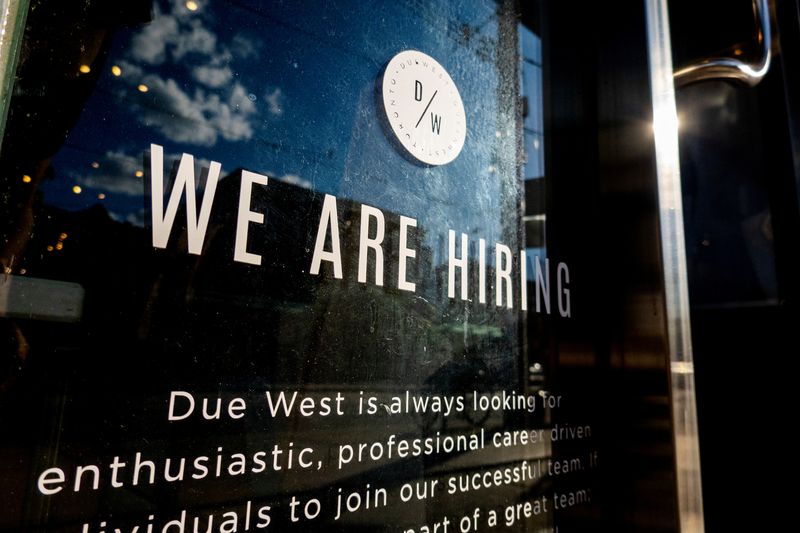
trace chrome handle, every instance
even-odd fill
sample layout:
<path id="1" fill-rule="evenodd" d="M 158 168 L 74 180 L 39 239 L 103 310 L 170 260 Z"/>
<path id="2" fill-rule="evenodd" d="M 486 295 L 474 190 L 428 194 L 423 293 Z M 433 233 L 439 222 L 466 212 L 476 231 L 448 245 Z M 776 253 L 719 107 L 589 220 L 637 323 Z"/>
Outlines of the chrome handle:
<path id="1" fill-rule="evenodd" d="M 682 87 L 697 82 L 712 79 L 721 79 L 737 81 L 751 87 L 757 85 L 763 78 L 769 69 L 771 61 L 771 27 L 768 0 L 752 0 L 754 14 L 758 28 L 758 45 L 760 49 L 760 56 L 756 62 L 744 62 L 734 58 L 725 57 L 704 59 L 675 71 L 673 76 L 676 87 Z"/>

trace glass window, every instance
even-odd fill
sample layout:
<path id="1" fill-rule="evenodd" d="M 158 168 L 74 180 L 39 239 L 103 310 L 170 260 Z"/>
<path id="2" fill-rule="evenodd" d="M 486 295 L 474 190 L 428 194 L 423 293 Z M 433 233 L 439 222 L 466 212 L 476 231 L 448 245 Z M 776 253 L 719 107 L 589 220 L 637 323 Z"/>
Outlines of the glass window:
<path id="1" fill-rule="evenodd" d="M 0 322 L 3 341 L 0 398 L 1 529 L 93 533 L 117 531 L 382 531 L 393 532 L 609 530 L 675 524 L 668 465 L 673 465 L 662 327 L 653 303 L 661 290 L 651 257 L 655 216 L 608 191 L 651 193 L 652 140 L 638 135 L 631 151 L 612 145 L 621 121 L 650 121 L 645 52 L 620 67 L 612 37 L 644 50 L 644 20 L 607 33 L 599 6 L 584 19 L 549 2 L 523 8 L 510 1 L 407 0 L 394 2 L 209 0 L 31 1 L 25 11 L 0 155 L 2 191 Z M 620 168 L 644 178 L 619 189 L 604 167 L 609 156 L 633 155 Z M 636 80 L 610 105 L 606 88 L 618 83 L 625 66 Z M 621 269 L 598 259 L 620 249 L 632 251 Z M 644 264 L 654 278 L 623 280 L 621 272 Z M 653 421 L 659 430 L 644 436 L 626 431 Z"/>

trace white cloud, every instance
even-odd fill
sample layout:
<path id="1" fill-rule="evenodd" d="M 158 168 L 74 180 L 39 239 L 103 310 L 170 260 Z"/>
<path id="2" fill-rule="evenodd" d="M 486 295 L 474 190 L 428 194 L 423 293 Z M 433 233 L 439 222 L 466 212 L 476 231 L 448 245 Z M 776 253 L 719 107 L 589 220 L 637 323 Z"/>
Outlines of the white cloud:
<path id="1" fill-rule="evenodd" d="M 108 193 L 136 196 L 143 195 L 144 191 L 143 179 L 135 176 L 136 170 L 143 170 L 143 160 L 118 151 L 108 151 L 103 158 L 99 160 L 100 167 L 77 179 L 79 183 L 85 187 Z"/>
<path id="2" fill-rule="evenodd" d="M 274 115 L 279 116 L 283 114 L 283 94 L 280 88 L 276 88 L 271 92 L 266 94 L 265 99 L 269 105 L 269 109 L 270 113 Z"/>
<path id="3" fill-rule="evenodd" d="M 145 78 L 145 82 L 150 88 L 150 93 L 159 104 L 160 110 L 144 107 L 139 118 L 147 125 L 153 127 L 173 142 L 180 142 L 208 146 L 214 145 L 220 136 L 229 142 L 250 139 L 254 133 L 249 119 L 256 112 L 255 105 L 250 100 L 244 87 L 239 84 L 235 84 L 228 97 L 224 98 L 216 93 L 209 93 L 197 88 L 193 96 L 186 93 L 173 78 L 165 80 L 155 75 L 150 75 Z"/>
<path id="4" fill-rule="evenodd" d="M 211 147 L 221 138 L 230 141 L 250 140 L 254 133 L 255 97 L 235 80 L 233 60 L 258 56 L 257 45 L 241 34 L 234 35 L 228 43 L 222 43 L 212 31 L 204 25 L 205 15 L 187 10 L 182 1 L 173 0 L 164 14 L 156 5 L 154 21 L 133 37 L 128 58 L 118 63 L 123 71 L 123 76 L 135 82 L 126 89 L 131 92 L 141 82 L 149 88 L 148 94 L 136 96 L 149 102 L 140 108 L 139 120 L 144 124 L 155 129 L 171 141 Z M 283 93 L 277 88 L 265 95 L 265 110 L 276 116 L 283 114 Z M 182 74 L 159 75 L 161 65 L 187 70 L 195 84 L 191 84 Z"/>
<path id="5" fill-rule="evenodd" d="M 246 90 L 242 85 L 238 83 L 234 85 L 229 101 L 232 106 L 244 113 L 251 114 L 256 111 L 255 103 L 251 100 Z"/>
<path id="6" fill-rule="evenodd" d="M 220 67 L 216 67 L 208 65 L 201 65 L 196 67 L 192 70 L 192 74 L 195 80 L 211 88 L 218 88 L 228 83 L 233 78 L 233 73 L 229 66 Z"/>
<path id="7" fill-rule="evenodd" d="M 146 187 L 145 180 L 149 179 L 150 173 L 150 168 L 145 168 L 144 163 L 145 158 L 143 153 L 138 156 L 132 156 L 120 151 L 107 151 L 103 157 L 98 160 L 100 166 L 75 180 L 84 187 L 108 194 L 132 196 L 141 196 L 145 193 Z M 203 169 L 208 169 L 212 161 L 194 156 L 194 166 L 196 170 L 197 187 L 202 189 L 204 185 L 201 178 Z M 169 153 L 164 155 L 163 161 L 165 179 L 170 175 L 173 165 L 181 159 L 182 154 Z M 136 177 L 136 171 L 142 171 L 143 177 Z M 220 177 L 225 176 L 225 171 L 221 170 Z"/>
<path id="8" fill-rule="evenodd" d="M 229 141 L 236 141 L 248 139 L 252 137 L 253 131 L 248 119 L 250 112 L 235 107 L 229 102 L 224 101 L 218 95 L 214 94 L 208 97 L 204 102 L 197 101 L 203 108 L 204 115 L 208 117 L 206 122 L 225 139 Z M 196 96 L 202 95 L 198 92 Z"/>
<path id="9" fill-rule="evenodd" d="M 144 227 L 145 224 L 144 219 L 145 212 L 141 210 L 135 213 L 129 213 L 125 220 L 135 226 Z"/>
<path id="10" fill-rule="evenodd" d="M 217 133 L 207 121 L 203 114 L 202 101 L 198 102 L 183 91 L 174 79 L 165 80 L 155 75 L 149 75 L 145 79 L 153 98 L 159 103 L 160 109 L 143 108 L 139 117 L 143 123 L 156 129 L 173 142 L 182 142 L 208 146 L 215 144 L 217 139 Z"/>
<path id="11" fill-rule="evenodd" d="M 187 31 L 180 31 L 173 39 L 174 48 L 172 52 L 174 60 L 181 60 L 186 54 L 193 53 L 203 54 L 210 56 L 214 55 L 217 42 L 216 35 L 204 27 L 200 20 L 192 20 Z"/>
<path id="12" fill-rule="evenodd" d="M 302 188 L 311 190 L 313 189 L 313 185 L 310 181 L 293 174 L 287 174 L 280 177 L 275 178 L 282 182 L 297 186 Z"/>
<path id="13" fill-rule="evenodd" d="M 139 66 L 126 60 L 122 60 L 117 63 L 121 70 L 121 76 L 128 79 L 131 79 L 138 82 L 141 78 L 143 73 L 143 69 Z"/>
<path id="14" fill-rule="evenodd" d="M 215 52 L 214 52 L 213 56 L 209 58 L 208 64 L 209 66 L 220 67 L 229 65 L 233 61 L 234 57 L 230 50 L 224 46 L 219 46 Z"/>
<path id="15" fill-rule="evenodd" d="M 130 213 L 123 215 L 109 210 L 109 215 L 114 221 L 123 223 L 126 222 L 136 226 L 143 227 L 145 226 L 145 213 L 144 209 L 140 209 L 139 211 Z"/>
<path id="16" fill-rule="evenodd" d="M 161 65 L 170 57 L 174 61 L 178 61 L 188 54 L 196 53 L 206 56 L 213 56 L 217 50 L 217 39 L 215 34 L 203 26 L 202 21 L 198 19 L 180 20 L 174 15 L 163 14 L 156 10 L 156 15 L 153 21 L 133 36 L 131 44 L 131 54 L 134 59 L 151 65 Z"/>
<path id="17" fill-rule="evenodd" d="M 138 170 L 142 168 L 143 162 L 143 158 L 128 155 L 121 151 L 114 151 L 108 150 L 103 159 L 103 164 L 102 168 L 107 172 L 119 173 L 133 175 Z"/>
<path id="18" fill-rule="evenodd" d="M 134 59 L 150 64 L 154 65 L 163 63 L 166 58 L 166 48 L 167 44 L 174 42 L 179 32 L 178 23 L 174 17 L 167 15 L 163 15 L 156 10 L 156 15 L 152 23 L 146 26 L 138 33 L 133 37 L 131 45 L 131 53 Z"/>
<path id="19" fill-rule="evenodd" d="M 255 43 L 241 34 L 236 34 L 233 38 L 231 44 L 231 48 L 236 56 L 243 59 L 253 58 L 258 56 L 258 51 L 256 43 Z"/>

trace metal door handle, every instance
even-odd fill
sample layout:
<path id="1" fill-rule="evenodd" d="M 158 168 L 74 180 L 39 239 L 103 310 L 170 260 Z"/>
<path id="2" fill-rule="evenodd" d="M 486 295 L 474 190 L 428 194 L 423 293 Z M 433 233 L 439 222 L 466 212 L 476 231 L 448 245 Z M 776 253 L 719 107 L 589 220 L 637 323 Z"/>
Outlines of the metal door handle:
<path id="1" fill-rule="evenodd" d="M 674 72 L 674 80 L 676 87 L 682 87 L 695 82 L 713 79 L 721 79 L 737 81 L 751 87 L 757 85 L 763 78 L 769 69 L 771 61 L 771 27 L 768 0 L 752 0 L 754 14 L 758 28 L 757 38 L 760 55 L 758 61 L 746 62 L 730 57 L 710 57 L 684 67 Z"/>

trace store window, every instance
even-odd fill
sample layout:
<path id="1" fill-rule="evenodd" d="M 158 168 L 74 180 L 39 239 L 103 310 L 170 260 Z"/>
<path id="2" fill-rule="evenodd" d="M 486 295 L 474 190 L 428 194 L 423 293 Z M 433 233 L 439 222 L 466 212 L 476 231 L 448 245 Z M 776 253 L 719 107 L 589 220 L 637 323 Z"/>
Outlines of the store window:
<path id="1" fill-rule="evenodd" d="M 595 261 L 597 204 L 605 193 L 603 109 L 563 105 L 603 95 L 602 78 L 631 67 L 636 81 L 624 91 L 646 89 L 646 56 L 605 71 L 603 56 L 585 55 L 597 29 L 578 33 L 579 53 L 565 44 L 569 17 L 561 9 L 494 1 L 302 2 L 135 0 L 123 3 L 33 0 L 20 11 L 0 163 L 3 192 L 1 321 L 4 350 L 0 389 L 2 492 L 1 529 L 94 533 L 110 531 L 528 531 L 583 530 L 622 524 L 670 529 L 676 521 L 672 495 L 672 448 L 661 322 L 625 314 L 640 287 L 657 306 L 658 274 L 613 290 L 618 275 Z M 629 429 L 648 417 L 667 425 L 646 441 L 663 445 L 656 454 L 631 454 Z M 612 37 L 645 49 L 644 20 L 632 32 Z M 655 491 L 638 492 L 642 478 L 667 480 Z M 636 164 L 649 169 L 651 154 L 643 149 Z M 621 509 L 652 496 L 635 514 Z M 635 112 L 647 116 L 649 100 L 642 98 Z M 630 377 L 645 378 L 631 390 Z M 602 41 L 601 51 L 620 44 Z"/>

